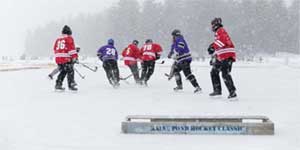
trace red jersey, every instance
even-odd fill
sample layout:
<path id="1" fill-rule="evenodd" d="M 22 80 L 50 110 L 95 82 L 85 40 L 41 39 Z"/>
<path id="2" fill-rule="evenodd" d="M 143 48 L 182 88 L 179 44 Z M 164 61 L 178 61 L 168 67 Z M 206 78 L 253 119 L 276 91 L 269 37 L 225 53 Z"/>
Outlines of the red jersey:
<path id="1" fill-rule="evenodd" d="M 213 44 L 213 48 L 215 49 L 215 53 L 216 55 L 218 60 L 221 61 L 229 58 L 233 58 L 234 62 L 236 59 L 236 55 L 233 42 L 231 40 L 228 34 L 223 27 L 222 27 L 218 29 L 215 34 L 215 40 Z"/>
<path id="2" fill-rule="evenodd" d="M 160 56 L 162 52 L 162 49 L 160 45 L 155 43 L 149 43 L 151 44 L 146 44 L 142 47 L 141 51 L 142 55 L 141 59 L 144 61 L 147 61 L 156 60 L 157 56 Z"/>
<path id="3" fill-rule="evenodd" d="M 130 65 L 137 64 L 137 60 L 139 59 L 141 54 L 139 49 L 136 45 L 132 44 L 131 43 L 128 47 L 123 50 L 122 54 L 124 61 L 125 65 Z"/>
<path id="4" fill-rule="evenodd" d="M 64 64 L 69 62 L 74 58 L 78 58 L 77 51 L 76 52 L 74 41 L 72 36 L 67 35 L 63 35 L 57 39 L 54 45 L 54 50 L 56 63 L 59 64 Z"/>

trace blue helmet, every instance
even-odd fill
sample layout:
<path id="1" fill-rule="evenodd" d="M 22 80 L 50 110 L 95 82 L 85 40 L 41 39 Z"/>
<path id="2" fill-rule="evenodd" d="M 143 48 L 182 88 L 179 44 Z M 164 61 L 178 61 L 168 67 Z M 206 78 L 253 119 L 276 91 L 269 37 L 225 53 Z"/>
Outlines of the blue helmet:
<path id="1" fill-rule="evenodd" d="M 108 44 L 110 45 L 114 45 L 114 40 L 112 39 L 108 39 Z"/>

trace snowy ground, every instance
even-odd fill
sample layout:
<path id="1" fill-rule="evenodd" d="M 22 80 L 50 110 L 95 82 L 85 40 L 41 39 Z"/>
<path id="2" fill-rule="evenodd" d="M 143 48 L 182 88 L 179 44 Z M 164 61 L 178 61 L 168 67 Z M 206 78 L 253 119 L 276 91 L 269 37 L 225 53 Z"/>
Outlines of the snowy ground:
<path id="1" fill-rule="evenodd" d="M 184 150 L 197 150 L 201 149 L 210 150 L 230 149 L 235 150 L 280 150 L 284 149 L 291 150 L 298 150 L 300 146 L 300 121 L 299 117 L 300 111 L 300 67 L 280 65 L 273 63 L 269 64 L 241 63 L 234 64 L 232 75 L 236 84 L 240 101 L 236 102 L 228 102 L 225 98 L 228 94 L 227 89 L 223 87 L 224 99 L 212 99 L 208 97 L 211 87 L 209 74 L 210 68 L 206 63 L 194 63 L 192 68 L 203 90 L 203 94 L 193 94 L 193 89 L 187 81 L 184 82 L 184 92 L 175 93 L 171 90 L 175 85 L 175 81 L 167 81 L 163 74 L 169 71 L 169 62 L 165 65 L 157 65 L 156 71 L 151 80 L 148 88 L 141 88 L 137 86 L 130 80 L 131 84 L 122 83 L 120 90 L 111 88 L 102 69 L 95 73 L 90 72 L 84 68 L 78 68 L 87 78 L 82 81 L 78 76 L 79 93 L 72 93 L 68 91 L 64 93 L 57 93 L 53 91 L 54 81 L 46 80 L 46 75 L 50 72 L 51 68 L 46 69 L 5 72 L 0 72 L 1 93 L 0 104 L 0 150 L 97 150 L 101 149 L 110 150 Z M 121 133 L 121 123 L 127 115 L 148 115 L 267 115 L 275 124 L 275 136 L 228 136 L 206 135 L 125 135 Z M 120 67 L 121 73 L 124 77 L 130 72 L 126 67 Z"/>

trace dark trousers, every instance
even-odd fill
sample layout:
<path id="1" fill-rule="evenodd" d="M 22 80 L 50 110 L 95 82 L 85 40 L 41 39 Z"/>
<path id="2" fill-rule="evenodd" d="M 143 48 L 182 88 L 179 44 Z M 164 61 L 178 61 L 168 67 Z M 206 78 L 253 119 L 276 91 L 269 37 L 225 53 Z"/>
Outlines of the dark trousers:
<path id="1" fill-rule="evenodd" d="M 174 74 L 176 81 L 177 86 L 182 87 L 182 79 L 180 73 L 182 70 L 185 76 L 191 83 L 195 88 L 198 87 L 199 87 L 199 85 L 195 77 L 192 73 L 191 71 L 190 64 L 192 62 L 188 61 L 185 61 L 175 64 L 174 69 Z"/>
<path id="2" fill-rule="evenodd" d="M 142 64 L 142 68 L 141 81 L 143 81 L 147 82 L 150 78 L 154 72 L 155 66 L 155 60 L 151 61 L 144 61 Z"/>
<path id="3" fill-rule="evenodd" d="M 138 65 L 136 64 L 131 64 L 133 65 L 128 65 L 128 66 L 130 69 L 137 84 L 138 83 L 140 82 L 139 73 Z"/>
<path id="4" fill-rule="evenodd" d="M 74 64 L 70 63 L 65 63 L 67 64 L 59 64 L 58 66 L 60 70 L 60 72 L 57 78 L 56 83 L 58 86 L 62 86 L 62 84 L 64 80 L 64 79 L 67 75 L 68 85 L 69 87 L 73 86 L 74 82 L 75 84 L 74 75 Z"/>
<path id="5" fill-rule="evenodd" d="M 211 78 L 213 87 L 213 90 L 216 92 L 222 92 L 221 83 L 219 73 L 222 72 L 222 77 L 229 92 L 232 93 L 236 91 L 232 77 L 230 73 L 232 69 L 232 65 L 233 61 L 232 59 L 228 59 L 221 61 L 217 61 L 217 62 L 213 64 L 213 67 L 210 73 L 211 74 Z"/>
<path id="6" fill-rule="evenodd" d="M 107 78 L 109 81 L 109 83 L 113 85 L 118 84 L 120 80 L 119 75 L 119 70 L 118 66 L 117 61 L 113 60 L 108 60 L 103 62 L 103 67 L 106 73 Z"/>

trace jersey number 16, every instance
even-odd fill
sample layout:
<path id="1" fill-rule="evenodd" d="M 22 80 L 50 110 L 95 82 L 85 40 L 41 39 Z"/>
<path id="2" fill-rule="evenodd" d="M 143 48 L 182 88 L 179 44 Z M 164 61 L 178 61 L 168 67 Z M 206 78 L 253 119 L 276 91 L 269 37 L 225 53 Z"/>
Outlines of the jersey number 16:
<path id="1" fill-rule="evenodd" d="M 65 49 L 66 45 L 65 44 L 65 40 L 60 40 L 57 42 L 56 49 L 56 50 L 60 50 Z"/>

